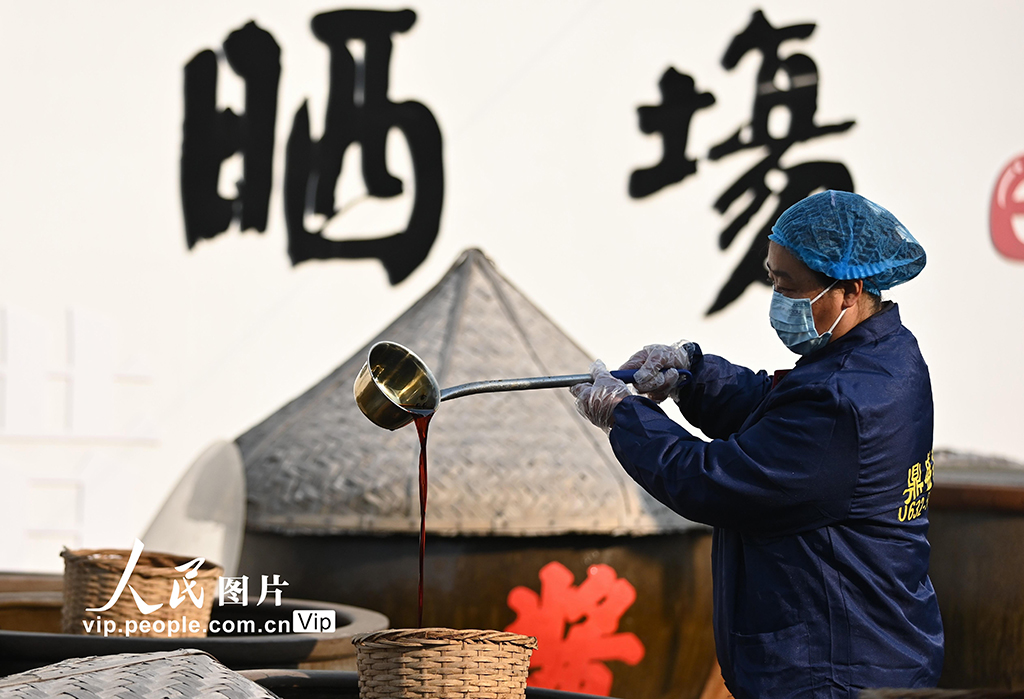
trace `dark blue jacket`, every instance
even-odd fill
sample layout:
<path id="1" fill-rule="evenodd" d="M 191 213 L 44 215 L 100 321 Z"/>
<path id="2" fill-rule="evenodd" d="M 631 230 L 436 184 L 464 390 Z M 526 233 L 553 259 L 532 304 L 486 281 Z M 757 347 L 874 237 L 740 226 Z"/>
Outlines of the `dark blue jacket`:
<path id="1" fill-rule="evenodd" d="M 817 352 L 803 358 L 772 388 L 773 378 L 697 351 L 692 362 L 694 380 L 677 401 L 684 417 L 714 441 L 695 438 L 647 398 L 629 397 L 616 406 L 610 440 L 625 470 L 652 495 L 684 517 L 713 526 L 714 625 L 718 657 L 727 686 L 737 699 L 781 697 L 856 697 L 859 687 L 935 687 L 942 669 L 943 631 L 936 599 L 928 574 L 927 505 L 932 482 L 933 405 L 928 371 L 913 335 L 903 326 L 894 303 Z"/>

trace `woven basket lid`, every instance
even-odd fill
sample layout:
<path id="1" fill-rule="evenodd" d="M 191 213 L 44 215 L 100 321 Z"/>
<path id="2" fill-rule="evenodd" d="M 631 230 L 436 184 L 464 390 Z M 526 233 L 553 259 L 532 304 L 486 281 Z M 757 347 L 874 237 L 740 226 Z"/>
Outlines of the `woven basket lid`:
<path id="1" fill-rule="evenodd" d="M 584 373 L 593 360 L 509 282 L 478 249 L 465 251 L 441 281 L 370 343 L 313 387 L 237 439 L 245 464 L 248 499 L 248 529 L 293 534 L 418 533 L 418 438 L 412 426 L 392 432 L 379 428 L 361 414 L 351 390 L 371 344 L 383 339 L 404 344 L 430 366 L 442 387 L 489 379 Z M 572 397 L 565 388 L 468 396 L 442 404 L 430 425 L 428 532 L 445 535 L 649 534 L 678 531 L 696 526 L 668 510 L 638 487 L 617 464 L 606 437 L 577 414 Z"/>
<path id="2" fill-rule="evenodd" d="M 418 649 L 477 643 L 500 644 L 510 644 L 533 650 L 539 646 L 535 637 L 494 630 L 468 629 L 455 629 L 440 627 L 427 627 L 415 629 L 388 629 L 357 635 L 352 638 L 352 644 L 357 648 L 365 647 L 374 648 L 392 648 L 409 651 Z"/>
<path id="3" fill-rule="evenodd" d="M 73 658 L 40 668 L 0 678 L 0 697 L 32 699 L 48 697 L 75 697 L 79 699 L 109 697 L 128 699 L 172 699 L 178 697 L 202 697 L 212 699 L 276 699 L 276 695 L 224 666 L 207 653 L 192 648 L 150 653 L 131 653 Z"/>

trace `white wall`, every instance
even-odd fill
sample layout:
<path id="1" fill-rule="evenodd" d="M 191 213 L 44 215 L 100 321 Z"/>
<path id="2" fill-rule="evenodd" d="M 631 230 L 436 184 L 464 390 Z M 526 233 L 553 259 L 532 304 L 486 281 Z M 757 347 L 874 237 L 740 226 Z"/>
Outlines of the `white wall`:
<path id="1" fill-rule="evenodd" d="M 295 110 L 308 98 L 316 137 L 321 131 L 327 94 L 327 49 L 309 31 L 311 16 L 344 4 L 230 0 L 216 3 L 42 2 L 0 5 L 0 84 L 5 88 L 0 173 L 0 307 L 5 308 L 0 358 L 4 390 L 0 453 L 0 569 L 60 569 L 59 545 L 128 547 L 185 468 L 213 439 L 236 437 L 336 366 L 430 288 L 466 246 L 482 247 L 506 275 L 587 349 L 614 364 L 645 343 L 695 338 L 708 350 L 759 368 L 788 368 L 794 360 L 767 325 L 768 287 L 754 286 L 724 312 L 707 319 L 704 312 L 746 246 L 744 237 L 723 254 L 715 243 L 725 220 L 710 205 L 759 155 L 748 152 L 708 163 L 705 152 L 749 119 L 758 58 L 751 54 L 732 72 L 719 65 L 727 44 L 760 6 L 776 27 L 810 20 L 818 25 L 812 38 L 783 46 L 812 56 L 821 75 L 817 122 L 857 121 L 848 133 L 795 146 L 786 160 L 837 159 L 850 168 L 857 190 L 891 209 L 926 246 L 929 266 L 916 281 L 893 292 L 932 369 L 936 403 L 936 446 L 1024 458 L 1019 401 L 1024 392 L 1024 329 L 1015 300 L 1024 266 L 999 257 L 988 238 L 988 205 L 999 171 L 1024 149 L 1024 92 L 1018 89 L 1024 5 L 1001 2 L 823 3 L 771 0 L 756 5 L 667 1 L 625 5 L 607 0 L 551 2 L 421 0 L 414 29 L 394 39 L 390 98 L 419 100 L 431 107 L 444 136 L 446 191 L 441 233 L 425 264 L 400 286 L 390 287 L 377 261 L 288 264 L 281 198 L 284 146 Z M 265 234 L 230 232 L 186 250 L 178 191 L 183 65 L 252 18 L 283 47 L 270 227 Z M 694 117 L 688 153 L 700 159 L 698 174 L 641 201 L 625 194 L 629 173 L 660 159 L 660 138 L 639 132 L 636 107 L 660 102 L 657 81 L 669 65 L 691 75 L 718 103 Z M 341 224 L 347 230 L 388 231 L 409 207 L 407 202 L 361 205 Z M 241 112 L 241 83 L 223 63 L 220 75 L 222 100 Z M 392 171 L 409 171 L 402 138 L 390 139 Z M 350 155 L 342 191 L 346 200 L 362 186 Z M 396 9 L 403 6 L 366 1 L 357 6 Z"/>

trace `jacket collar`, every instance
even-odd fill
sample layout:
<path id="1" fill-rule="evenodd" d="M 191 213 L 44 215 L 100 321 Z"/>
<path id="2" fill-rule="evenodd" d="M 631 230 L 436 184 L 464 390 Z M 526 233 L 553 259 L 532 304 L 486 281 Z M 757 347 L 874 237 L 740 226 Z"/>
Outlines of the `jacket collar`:
<path id="1" fill-rule="evenodd" d="M 800 358 L 796 363 L 795 367 L 800 367 L 824 359 L 846 353 L 859 346 L 877 341 L 899 330 L 902 326 L 898 305 L 894 302 L 888 301 L 883 303 L 882 309 L 878 313 L 863 321 L 841 337 L 816 352 Z"/>

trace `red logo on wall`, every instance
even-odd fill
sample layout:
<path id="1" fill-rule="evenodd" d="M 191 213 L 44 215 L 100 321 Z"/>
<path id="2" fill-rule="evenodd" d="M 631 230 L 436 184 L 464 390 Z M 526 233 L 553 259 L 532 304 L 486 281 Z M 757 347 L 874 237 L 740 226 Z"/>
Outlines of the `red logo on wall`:
<path id="1" fill-rule="evenodd" d="M 644 656 L 646 649 L 634 633 L 617 633 L 620 618 L 636 599 L 635 587 L 623 578 L 618 578 L 615 569 L 603 564 L 591 566 L 587 572 L 587 579 L 575 587 L 573 573 L 560 563 L 552 561 L 540 570 L 541 591 L 539 595 L 532 589 L 520 586 L 509 591 L 508 605 L 518 617 L 505 631 L 538 637 L 538 649 L 532 654 L 529 686 L 606 696 L 610 694 L 613 676 L 605 661 L 616 660 L 635 666 Z"/>
<path id="2" fill-rule="evenodd" d="M 1024 261 L 1024 240 L 1014 229 L 1013 221 L 1016 216 L 1024 216 L 1024 196 L 1016 197 L 1016 191 L 1024 181 L 1024 154 L 1013 160 L 1002 172 L 997 182 L 992 198 L 990 212 L 990 227 L 993 243 L 998 251 L 1007 258 Z M 1024 235 L 1024 225 L 1022 225 L 1022 235 Z"/>

